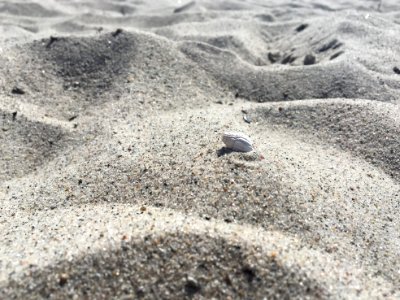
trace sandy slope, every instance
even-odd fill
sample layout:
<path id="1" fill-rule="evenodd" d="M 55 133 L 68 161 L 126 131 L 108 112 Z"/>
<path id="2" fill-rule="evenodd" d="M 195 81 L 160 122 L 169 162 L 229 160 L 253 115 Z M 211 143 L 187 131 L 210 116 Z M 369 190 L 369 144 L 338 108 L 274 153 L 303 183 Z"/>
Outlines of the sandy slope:
<path id="1" fill-rule="evenodd" d="M 400 82 L 398 6 L 395 1 L 386 1 L 379 7 L 377 1 L 195 1 L 158 1 L 156 5 L 151 1 L 52 1 L 43 4 L 39 1 L 0 1 L 0 84 L 0 238 L 0 298 L 124 298 L 170 299 L 183 298 L 400 298 L 400 225 L 398 212 L 400 200 L 400 125 L 399 92 Z M 221 142 L 221 133 L 228 130 L 244 131 L 255 141 L 256 152 L 247 154 L 228 152 Z"/>

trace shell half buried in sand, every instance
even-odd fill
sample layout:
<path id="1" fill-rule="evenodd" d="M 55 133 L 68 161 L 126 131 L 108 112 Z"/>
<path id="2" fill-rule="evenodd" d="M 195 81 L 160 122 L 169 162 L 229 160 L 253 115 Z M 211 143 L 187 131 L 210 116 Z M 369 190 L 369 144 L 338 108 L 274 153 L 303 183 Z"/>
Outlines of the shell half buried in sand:
<path id="1" fill-rule="evenodd" d="M 253 145 L 253 143 L 249 137 L 242 133 L 238 132 L 225 132 L 222 137 L 222 140 L 226 146 L 228 148 L 234 151 L 243 152 L 249 152 L 254 150 Z"/>

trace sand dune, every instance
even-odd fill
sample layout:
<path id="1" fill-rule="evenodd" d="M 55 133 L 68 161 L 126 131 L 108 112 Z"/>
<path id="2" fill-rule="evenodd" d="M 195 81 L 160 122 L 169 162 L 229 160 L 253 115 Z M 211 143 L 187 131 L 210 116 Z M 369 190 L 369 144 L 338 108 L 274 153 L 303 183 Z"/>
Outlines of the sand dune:
<path id="1" fill-rule="evenodd" d="M 398 213 L 400 194 L 400 127 L 399 92 L 400 82 L 398 4 L 394 1 L 302 1 L 126 1 L 38 1 L 0 1 L 0 54 L 0 197 L 1 201 L 0 298 L 174 299 L 178 298 L 259 299 L 327 299 L 395 299 L 400 297 L 400 225 Z M 254 140 L 256 151 L 251 153 L 230 152 L 221 141 L 221 133 L 233 130 L 244 132 Z"/>

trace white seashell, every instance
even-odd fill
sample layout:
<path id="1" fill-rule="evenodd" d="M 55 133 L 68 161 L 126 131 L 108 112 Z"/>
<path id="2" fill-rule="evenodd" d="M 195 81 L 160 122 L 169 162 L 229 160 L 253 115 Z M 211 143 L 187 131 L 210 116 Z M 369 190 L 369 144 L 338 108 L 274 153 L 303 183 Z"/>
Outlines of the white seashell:
<path id="1" fill-rule="evenodd" d="M 254 150 L 252 143 L 253 145 L 253 143 L 249 137 L 242 133 L 238 132 L 227 132 L 223 134 L 222 140 L 226 146 L 226 147 L 239 152 L 249 152 Z"/>

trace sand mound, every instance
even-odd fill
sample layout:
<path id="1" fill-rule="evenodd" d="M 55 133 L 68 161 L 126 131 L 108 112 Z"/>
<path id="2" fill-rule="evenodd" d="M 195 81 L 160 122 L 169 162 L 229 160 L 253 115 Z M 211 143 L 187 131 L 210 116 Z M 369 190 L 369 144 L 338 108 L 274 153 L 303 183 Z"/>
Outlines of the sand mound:
<path id="1" fill-rule="evenodd" d="M 225 232 L 218 232 L 218 227 L 214 228 L 215 233 L 178 232 L 170 229 L 168 223 L 176 223 L 175 217 L 165 217 L 165 224 L 160 228 L 155 229 L 153 233 L 140 237 L 121 234 L 118 229 L 114 230 L 116 235 L 113 242 L 115 246 L 110 249 L 93 251 L 88 255 L 58 262 L 56 266 L 42 270 L 34 265 L 30 266 L 30 273 L 20 281 L 11 281 L 4 295 L 13 290 L 19 291 L 18 297 L 57 297 L 78 295 L 82 297 L 89 295 L 98 298 L 133 296 L 150 299 L 156 297 L 163 298 L 193 296 L 201 292 L 203 296 L 224 297 L 261 297 L 267 295 L 277 297 L 290 297 L 296 294 L 295 298 L 320 297 L 326 292 L 315 281 L 302 272 L 299 265 L 286 266 L 279 261 L 277 252 L 268 252 L 259 244 L 249 245 L 238 238 L 232 242 L 232 235 Z M 133 223 L 150 223 L 151 219 L 138 216 Z M 106 233 L 98 232 L 96 239 L 112 241 Z M 200 227 L 211 227 L 206 223 L 192 220 Z M 185 219 L 181 225 L 188 226 Z M 164 215 L 156 212 L 159 218 Z M 30 288 L 24 291 L 26 284 Z M 157 279 L 156 286 L 152 280 Z"/>
<path id="2" fill-rule="evenodd" d="M 2 297 L 47 297 L 56 298 L 75 295 L 81 297 L 92 296 L 103 299 L 110 297 L 169 298 L 177 296 L 182 297 L 261 297 L 267 295 L 272 297 L 315 298 L 335 296 L 377 296 L 376 292 L 390 293 L 385 282 L 365 278 L 360 271 L 346 261 L 332 261 L 329 256 L 305 249 L 299 241 L 272 231 L 266 232 L 246 226 L 228 225 L 218 222 L 201 221 L 172 211 L 114 204 L 79 207 L 79 211 L 66 209 L 27 214 L 23 212 L 16 214 L 21 220 L 30 219 L 29 224 L 18 226 L 19 236 L 31 236 L 26 244 L 20 246 L 14 239 L 15 232 L 8 232 L 7 244 L 19 252 L 7 253 L 9 258 L 5 262 L 6 269 L 23 271 L 23 277 L 10 274 L 8 287 L 1 286 Z M 30 252 L 32 244 L 46 256 Z M 368 280 L 371 289 L 359 289 Z M 339 291 L 348 286 L 343 294 Z M 91 246 L 83 247 L 83 242 Z M 52 238 L 48 241 L 49 231 Z M 17 256 L 20 262 L 15 262 Z"/>
<path id="3" fill-rule="evenodd" d="M 1 1 L 4 3 L 0 3 L 0 13 L 2 14 L 6 14 L 18 16 L 24 16 L 38 18 L 48 17 L 52 17 L 57 15 L 56 11 L 46 9 L 44 6 L 37 3 L 9 3 Z"/>
<path id="4" fill-rule="evenodd" d="M 64 81 L 64 89 L 75 88 L 79 90 L 84 90 L 88 93 L 100 94 L 105 89 L 109 89 L 112 83 L 118 81 L 118 78 L 127 73 L 129 69 L 129 62 L 134 59 L 135 49 L 135 39 L 119 30 L 114 33 L 102 36 L 98 39 L 86 38 L 77 39 L 52 37 L 49 39 L 36 42 L 32 47 L 32 50 L 44 63 L 40 61 L 41 67 L 48 66 L 47 71 Z"/>
<path id="5" fill-rule="evenodd" d="M 395 49 L 391 43 L 375 44 L 364 36 L 382 31 L 389 26 L 387 22 L 371 17 L 372 21 L 356 14 L 344 18 L 337 14 L 327 20 L 326 17 L 313 19 L 311 24 L 294 24 L 290 27 L 279 26 L 279 34 L 275 32 L 277 25 L 268 25 L 254 24 L 243 26 L 238 32 L 247 38 L 239 42 L 218 33 L 216 38 L 204 39 L 201 34 L 203 31 L 208 32 L 203 24 L 199 25 L 180 26 L 176 28 L 177 32 L 187 32 L 186 27 L 192 31 L 192 35 L 184 36 L 174 33 L 174 28 L 162 33 L 177 40 L 200 40 L 200 42 L 184 42 L 180 48 L 184 53 L 240 97 L 261 102 L 285 100 L 319 98 L 361 98 L 385 101 L 396 101 L 398 87 L 396 68 Z M 390 41 L 393 33 L 389 31 L 383 40 Z M 362 50 L 367 44 L 371 51 L 363 54 Z M 250 55 L 247 47 L 255 50 Z M 231 31 L 236 30 L 231 26 L 227 26 Z M 220 27 L 226 32 L 226 27 Z M 302 64 L 306 67 L 299 68 Z M 253 34 L 248 35 L 249 30 Z M 192 38 L 197 34 L 198 38 Z"/>
<path id="6" fill-rule="evenodd" d="M 46 107 L 52 115 L 61 114 L 66 119 L 83 112 L 88 106 L 121 100 L 132 102 L 138 107 L 147 106 L 166 108 L 173 106 L 192 105 L 204 105 L 210 101 L 206 96 L 210 89 L 214 89 L 216 96 L 225 97 L 223 89 L 203 71 L 187 58 L 170 42 L 148 34 L 138 33 L 129 33 L 119 29 L 110 33 L 101 35 L 97 37 L 52 37 L 31 43 L 27 45 L 28 49 L 12 48 L 17 53 L 14 57 L 3 60 L 4 85 L 9 90 L 4 93 L 20 101 Z M 13 92 L 14 88 L 18 88 L 18 92 Z M 145 97 L 147 101 L 140 99 Z"/>
<path id="7" fill-rule="evenodd" d="M 11 112 L 0 110 L 0 115 L 2 135 L 1 139 L 2 141 L 0 148 L 1 157 L 0 166 L 0 181 L 11 178 L 24 176 L 37 168 L 50 159 L 56 156 L 66 147 L 69 142 L 73 142 L 72 135 L 62 127 L 37 120 L 31 120 L 15 111 Z"/>
<path id="8" fill-rule="evenodd" d="M 398 106 L 391 104 L 382 104 L 370 101 L 346 101 L 340 100 L 324 101 L 304 101 L 281 105 L 277 104 L 263 109 L 254 110 L 254 114 L 260 117 L 256 119 L 261 122 L 266 121 L 273 124 L 304 132 L 323 140 L 327 143 L 331 143 L 343 149 L 363 158 L 369 162 L 383 169 L 391 176 L 399 178 L 400 162 L 397 152 L 400 147 L 396 138 L 399 134 L 400 127 L 398 115 Z"/>

